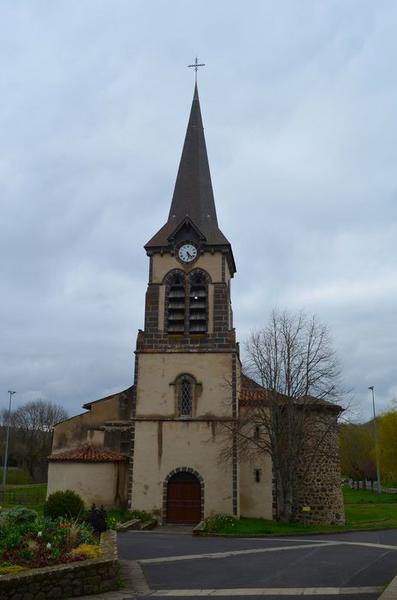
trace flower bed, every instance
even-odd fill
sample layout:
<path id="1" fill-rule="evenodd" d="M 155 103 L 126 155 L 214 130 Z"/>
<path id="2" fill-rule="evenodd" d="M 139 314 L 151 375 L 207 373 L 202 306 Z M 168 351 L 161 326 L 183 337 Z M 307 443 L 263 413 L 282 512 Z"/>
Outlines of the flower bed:
<path id="1" fill-rule="evenodd" d="M 101 554 L 100 558 L 77 561 L 70 563 L 25 570 L 19 573 L 0 576 L 0 599 L 5 600 L 44 600 L 52 598 L 62 599 L 84 595 L 101 593 L 117 589 L 118 567 L 116 539 L 116 533 L 112 531 L 107 531 L 102 534 L 100 544 Z"/>
<path id="2" fill-rule="evenodd" d="M 0 576 L 18 570 L 29 569 L 81 561 L 87 558 L 98 557 L 101 551 L 98 544 L 98 539 L 94 536 L 92 528 L 85 523 L 72 519 L 61 518 L 55 519 L 40 517 L 34 511 L 21 507 L 0 513 Z"/>
<path id="3" fill-rule="evenodd" d="M 17 507 L 0 512 L 0 600 L 44 600 L 48 598 L 65 598 L 108 591 L 117 589 L 118 567 L 116 543 L 116 535 L 114 531 L 106 531 L 106 512 L 93 506 L 87 514 L 83 504 L 76 504 L 73 492 L 65 491 L 47 503 L 44 512 L 47 516 L 39 516 L 35 511 L 22 507 Z M 62 512 L 70 516 L 59 516 Z"/>

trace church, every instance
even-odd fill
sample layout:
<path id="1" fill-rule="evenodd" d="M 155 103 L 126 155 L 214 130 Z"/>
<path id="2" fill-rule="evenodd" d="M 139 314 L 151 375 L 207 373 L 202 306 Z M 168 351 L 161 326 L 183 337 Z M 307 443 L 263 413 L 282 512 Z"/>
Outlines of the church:
<path id="1" fill-rule="evenodd" d="M 48 493 L 61 489 L 73 489 L 81 495 L 88 506 L 92 502 L 106 506 L 122 506 L 151 512 L 163 523 L 197 523 L 211 515 L 224 513 L 236 516 L 274 518 L 277 511 L 271 457 L 265 455 L 252 459 L 238 457 L 237 447 L 233 447 L 228 460 L 221 460 L 224 424 L 235 420 L 253 383 L 242 375 L 231 302 L 231 280 L 237 271 L 231 244 L 219 227 L 211 180 L 198 91 L 196 83 L 177 177 L 167 220 L 145 245 L 148 262 L 148 286 L 146 291 L 144 329 L 138 331 L 135 354 L 134 382 L 131 387 L 113 395 L 84 404 L 84 412 L 54 426 L 52 454 L 49 458 L 49 478 Z M 334 513 L 343 511 L 340 505 L 340 492 L 334 489 L 339 473 L 337 464 L 333 472 L 317 483 L 317 491 L 328 488 L 319 499 L 313 490 L 313 505 L 320 503 L 324 520 L 332 520 Z M 257 386 L 259 397 L 265 390 Z M 331 419 L 337 419 L 337 412 L 333 411 Z"/>

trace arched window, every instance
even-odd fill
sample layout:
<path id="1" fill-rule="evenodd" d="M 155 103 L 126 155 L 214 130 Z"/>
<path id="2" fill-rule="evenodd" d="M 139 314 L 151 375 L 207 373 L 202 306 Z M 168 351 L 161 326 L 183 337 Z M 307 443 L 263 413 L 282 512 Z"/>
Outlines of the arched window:
<path id="1" fill-rule="evenodd" d="M 169 278 L 167 288 L 167 329 L 168 333 L 184 333 L 185 329 L 186 297 L 185 288 L 185 278 L 183 273 L 179 272 L 174 272 Z"/>
<path id="2" fill-rule="evenodd" d="M 190 278 L 189 311 L 188 320 L 190 333 L 207 333 L 207 316 L 208 312 L 207 291 L 207 279 L 206 274 L 200 271 L 196 271 L 191 274 Z"/>
<path id="3" fill-rule="evenodd" d="M 183 375 L 178 378 L 177 383 L 177 390 L 178 412 L 179 417 L 188 417 L 192 416 L 194 389 L 195 384 L 194 380 L 191 376 L 187 375 Z"/>

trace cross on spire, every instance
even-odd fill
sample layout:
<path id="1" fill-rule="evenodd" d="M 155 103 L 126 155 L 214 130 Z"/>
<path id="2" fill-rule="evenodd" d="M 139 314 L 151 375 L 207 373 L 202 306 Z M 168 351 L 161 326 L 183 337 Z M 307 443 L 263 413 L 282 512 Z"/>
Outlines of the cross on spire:
<path id="1" fill-rule="evenodd" d="M 191 64 L 187 66 L 190 68 L 194 68 L 195 70 L 195 83 L 197 83 L 197 72 L 199 67 L 205 66 L 205 64 L 204 63 L 200 63 L 198 62 L 198 58 L 196 55 L 194 64 Z"/>

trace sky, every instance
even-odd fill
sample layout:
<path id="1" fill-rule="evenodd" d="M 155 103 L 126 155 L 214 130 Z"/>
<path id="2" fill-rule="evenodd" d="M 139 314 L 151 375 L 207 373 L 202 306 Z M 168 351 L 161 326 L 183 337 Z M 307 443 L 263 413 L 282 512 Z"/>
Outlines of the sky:
<path id="1" fill-rule="evenodd" d="M 237 266 L 233 287 L 233 308 L 237 335 L 242 345 L 250 332 L 265 324 L 272 309 L 304 310 L 328 325 L 356 408 L 354 419 L 368 419 L 372 407 L 368 385 L 374 385 L 379 412 L 388 408 L 397 396 L 397 258 L 397 108 L 397 5 L 394 1 L 339 0 L 224 1 L 38 0 L 34 2 L 2 0 L 0 12 L 0 409 L 7 406 L 9 390 L 15 390 L 14 407 L 39 397 L 62 405 L 71 415 L 81 412 L 81 404 L 131 386 L 136 333 L 142 326 L 149 264 L 143 246 L 167 219 L 193 93 L 194 73 L 187 67 L 197 55 L 206 66 L 199 72 L 199 91 L 219 224 L 232 244 Z"/>

